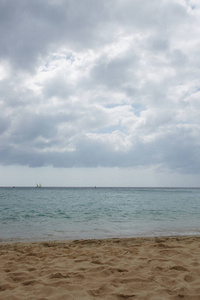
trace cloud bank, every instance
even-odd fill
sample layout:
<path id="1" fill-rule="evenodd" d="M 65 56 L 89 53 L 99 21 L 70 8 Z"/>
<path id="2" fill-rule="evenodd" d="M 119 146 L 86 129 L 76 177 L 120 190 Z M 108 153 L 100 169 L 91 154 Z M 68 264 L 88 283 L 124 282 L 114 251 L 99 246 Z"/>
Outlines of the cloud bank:
<path id="1" fill-rule="evenodd" d="M 26 165 L 32 167 L 48 166 L 61 167 L 138 167 L 156 165 L 163 169 L 168 169 L 184 173 L 200 173 L 200 127 L 199 123 L 200 99 L 200 3 L 196 0 L 155 0 L 151 1 L 141 0 L 108 0 L 97 1 L 89 0 L 43 1 L 8 0 L 0 2 L 0 34 L 1 38 L 0 61 L 0 165 Z"/>

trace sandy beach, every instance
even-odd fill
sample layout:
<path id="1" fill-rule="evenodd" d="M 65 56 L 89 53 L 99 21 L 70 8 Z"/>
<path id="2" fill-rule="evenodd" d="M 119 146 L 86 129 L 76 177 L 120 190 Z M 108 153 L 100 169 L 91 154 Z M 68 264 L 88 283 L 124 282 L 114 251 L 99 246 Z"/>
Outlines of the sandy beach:
<path id="1" fill-rule="evenodd" d="M 129 238 L 98 240 L 88 240 L 45 242 L 19 243 L 0 244 L 0 299 L 4 300 L 31 299 L 43 300 L 48 299 L 111 299 L 179 299 L 200 299 L 200 257 L 199 253 L 200 237 L 157 237 L 153 238 Z"/>

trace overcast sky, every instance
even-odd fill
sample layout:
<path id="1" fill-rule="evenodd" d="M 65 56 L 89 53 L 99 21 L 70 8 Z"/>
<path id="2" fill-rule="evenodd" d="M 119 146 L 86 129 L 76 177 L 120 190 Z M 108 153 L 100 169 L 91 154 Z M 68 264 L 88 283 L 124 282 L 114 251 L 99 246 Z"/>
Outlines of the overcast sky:
<path id="1" fill-rule="evenodd" d="M 200 2 L 195 0 L 34 0 L 0 0 L 0 7 L 0 177 L 0 185 L 34 185 L 39 180 L 45 185 L 71 185 L 76 186 L 91 185 L 142 186 L 200 186 Z"/>

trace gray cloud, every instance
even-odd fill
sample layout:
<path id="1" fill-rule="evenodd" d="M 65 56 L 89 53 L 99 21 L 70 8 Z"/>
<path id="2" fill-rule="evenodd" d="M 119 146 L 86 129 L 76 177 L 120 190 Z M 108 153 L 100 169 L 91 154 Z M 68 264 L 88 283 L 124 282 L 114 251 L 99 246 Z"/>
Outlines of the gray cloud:
<path id="1" fill-rule="evenodd" d="M 17 3 L 12 0 L 0 2 L 0 34 L 1 38 L 0 59 L 0 164 L 5 165 L 19 164 L 34 167 L 51 165 L 55 167 L 139 167 L 157 165 L 164 169 L 176 170 L 181 173 L 200 173 L 199 138 L 200 133 L 199 118 L 199 79 L 200 11 L 198 7 L 194 8 L 191 1 L 149 1 L 112 0 L 95 2 L 91 0 L 79 1 L 53 1 L 43 2 L 39 1 L 29 2 L 21 0 Z"/>
<path id="2" fill-rule="evenodd" d="M 79 0 L 74 3 L 73 1 L 52 1 L 42 3 L 38 0 L 29 3 L 24 0 L 20 0 L 17 4 L 12 0 L 2 1 L 0 5 L 0 23 L 1 47 L 0 54 L 3 59 L 8 59 L 15 68 L 21 68 L 27 70 L 32 70 L 39 64 L 41 59 L 47 55 L 49 51 L 54 51 L 59 47 L 66 45 L 78 48 L 92 47 L 96 44 L 100 44 L 105 38 L 103 34 L 96 36 L 95 29 L 101 27 L 102 17 L 107 19 L 104 5 L 99 2 L 95 3 L 90 0 L 84 2 Z M 90 12 L 88 15 L 88 9 Z"/>

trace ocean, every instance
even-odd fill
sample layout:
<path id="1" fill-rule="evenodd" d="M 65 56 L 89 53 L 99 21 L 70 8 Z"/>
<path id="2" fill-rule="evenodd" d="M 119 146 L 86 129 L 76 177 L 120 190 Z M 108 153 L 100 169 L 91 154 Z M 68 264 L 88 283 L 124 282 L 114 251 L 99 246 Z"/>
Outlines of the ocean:
<path id="1" fill-rule="evenodd" d="M 86 239 L 149 236 L 200 235 L 200 189 L 196 188 L 83 188 L 46 188 L 0 188 L 0 242 L 17 241 L 63 240 Z"/>

